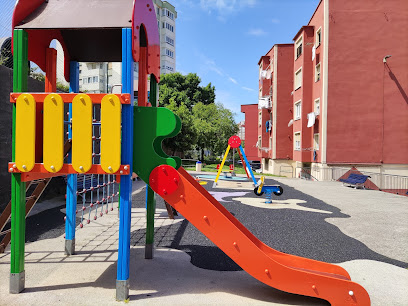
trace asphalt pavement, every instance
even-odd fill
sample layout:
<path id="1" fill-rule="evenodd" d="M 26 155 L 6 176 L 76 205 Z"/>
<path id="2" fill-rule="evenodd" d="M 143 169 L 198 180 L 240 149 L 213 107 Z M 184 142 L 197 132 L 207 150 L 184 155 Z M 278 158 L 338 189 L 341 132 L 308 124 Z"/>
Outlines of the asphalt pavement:
<path id="1" fill-rule="evenodd" d="M 359 190 L 346 187 L 338 182 L 313 182 L 296 179 L 266 177 L 266 185 L 280 184 L 285 192 L 279 197 L 273 195 L 271 204 L 265 203 L 265 196 L 258 197 L 254 194 L 252 182 L 238 182 L 220 181 L 217 188 L 212 188 L 212 181 L 203 186 L 228 210 L 256 236 L 267 245 L 282 252 L 341 265 L 349 272 L 353 280 L 364 286 L 370 295 L 373 305 L 408 305 L 408 255 L 406 251 L 408 244 L 408 198 L 371 190 Z M 252 278 L 193 226 L 181 216 L 176 216 L 175 220 L 169 220 L 162 198 L 157 198 L 155 222 L 155 251 L 153 260 L 144 260 L 145 228 L 145 184 L 136 180 L 132 200 L 130 302 L 146 305 L 206 305 L 210 304 L 225 305 L 235 304 L 246 305 L 327 305 L 326 301 L 282 292 L 269 287 Z M 27 219 L 26 242 L 26 290 L 17 296 L 8 294 L 9 250 L 0 257 L 0 299 L 2 305 L 50 305 L 56 303 L 65 305 L 88 304 L 118 304 L 114 300 L 117 251 L 118 221 L 116 210 L 77 230 L 77 255 L 68 257 L 63 254 L 64 232 L 64 199 L 57 199 L 51 204 L 45 205 Z"/>

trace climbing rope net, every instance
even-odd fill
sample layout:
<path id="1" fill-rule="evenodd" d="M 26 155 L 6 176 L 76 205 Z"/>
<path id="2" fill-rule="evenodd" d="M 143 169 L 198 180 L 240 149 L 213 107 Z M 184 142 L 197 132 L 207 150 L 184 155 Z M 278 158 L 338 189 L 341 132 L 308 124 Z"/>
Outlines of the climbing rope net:
<path id="1" fill-rule="evenodd" d="M 119 190 L 118 183 L 113 174 L 78 174 L 77 179 L 76 193 L 78 202 L 76 213 L 78 217 L 79 213 L 80 222 L 79 227 L 83 228 L 84 224 L 89 224 L 93 218 L 93 220 L 97 220 L 98 216 L 101 217 L 109 212 L 114 210 L 115 197 L 119 196 Z M 100 105 L 93 105 L 93 111 L 92 134 L 92 164 L 100 164 L 100 147 L 101 133 L 100 110 Z M 69 140 L 70 131 L 72 123 L 70 119 L 70 112 L 65 112 L 68 118 L 65 122 L 67 126 L 66 139 Z M 67 177 L 64 178 L 67 182 Z M 68 153 L 66 157 L 68 159 Z"/>

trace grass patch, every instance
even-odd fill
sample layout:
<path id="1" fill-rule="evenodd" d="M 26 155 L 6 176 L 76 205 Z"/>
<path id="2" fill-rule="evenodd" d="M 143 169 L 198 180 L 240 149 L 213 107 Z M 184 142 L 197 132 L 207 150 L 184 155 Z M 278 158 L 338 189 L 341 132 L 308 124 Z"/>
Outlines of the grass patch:
<path id="1" fill-rule="evenodd" d="M 202 171 L 205 172 L 218 172 L 218 170 L 216 168 L 217 164 L 211 164 L 209 165 L 203 165 L 202 167 Z M 236 165 L 235 167 L 235 171 L 233 171 L 237 174 L 244 174 L 246 175 L 245 169 L 240 165 Z M 263 173 L 262 174 L 256 173 L 254 171 L 254 175 L 259 175 L 277 177 L 285 177 L 283 176 L 275 175 L 271 174 Z M 185 166 L 184 169 L 188 171 L 195 171 L 197 167 L 193 166 Z M 229 172 L 229 164 L 228 166 L 224 165 L 223 170 L 223 172 Z"/>

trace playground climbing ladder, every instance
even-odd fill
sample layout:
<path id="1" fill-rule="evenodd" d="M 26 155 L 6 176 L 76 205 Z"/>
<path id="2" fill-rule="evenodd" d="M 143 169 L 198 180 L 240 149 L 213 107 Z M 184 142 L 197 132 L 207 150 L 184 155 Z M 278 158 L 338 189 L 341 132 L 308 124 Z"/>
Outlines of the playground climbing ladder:
<path id="1" fill-rule="evenodd" d="M 13 17 L 14 63 L 14 88 L 9 101 L 13 103 L 13 138 L 12 161 L 9 165 L 12 181 L 11 215 L 12 219 L 10 293 L 18 293 L 25 289 L 24 249 L 25 237 L 25 204 L 26 182 L 64 174 L 68 175 L 66 218 L 66 241 L 65 250 L 67 255 L 75 255 L 75 221 L 77 190 L 77 174 L 115 175 L 120 185 L 119 238 L 116 284 L 116 300 L 126 301 L 129 297 L 130 234 L 131 210 L 131 174 L 133 170 L 148 185 L 147 200 L 147 221 L 146 258 L 153 258 L 154 193 L 159 195 L 178 211 L 248 273 L 265 284 L 284 291 L 324 299 L 335 305 L 370 305 L 370 299 L 363 287 L 351 281 L 349 274 L 342 267 L 282 253 L 267 246 L 254 236 L 181 167 L 181 159 L 166 156 L 161 147 L 162 140 L 176 136 L 181 128 L 181 119 L 166 108 L 156 107 L 156 103 L 147 103 L 147 77 L 150 76 L 151 102 L 156 102 L 157 83 L 160 79 L 160 41 L 155 10 L 151 0 L 114 0 L 100 1 L 97 14 L 89 1 L 70 0 L 70 9 L 61 10 L 61 5 L 68 0 L 31 1 L 21 0 L 16 3 Z M 123 94 L 79 94 L 78 63 L 69 57 L 86 62 L 101 58 L 99 52 L 108 57 L 105 61 L 122 61 Z M 70 78 L 70 94 L 56 93 L 55 64 L 56 53 L 49 46 L 52 38 L 59 39 L 65 53 L 65 76 Z M 27 63 L 29 59 L 38 61 L 38 65 L 46 72 L 47 93 L 39 94 L 27 93 Z M 92 142 L 93 104 L 101 104 L 101 152 L 93 152 Z M 64 104 L 69 104 L 69 112 L 72 117 L 72 150 L 66 159 L 63 151 L 64 129 Z M 95 38 L 94 45 L 84 45 L 79 36 L 88 27 L 101 32 L 102 41 Z M 138 106 L 133 106 L 134 61 L 139 63 Z M 94 14 L 85 20 L 77 19 L 75 8 Z M 114 41 L 122 40 L 122 45 L 106 45 L 106 35 Z M 95 164 L 93 157 L 95 153 L 100 154 L 100 164 Z M 57 11 L 63 18 L 54 18 Z M 112 23 L 110 27 L 105 26 L 108 21 Z M 69 43 L 69 50 L 64 39 Z M 244 155 L 245 163 L 249 164 Z"/>

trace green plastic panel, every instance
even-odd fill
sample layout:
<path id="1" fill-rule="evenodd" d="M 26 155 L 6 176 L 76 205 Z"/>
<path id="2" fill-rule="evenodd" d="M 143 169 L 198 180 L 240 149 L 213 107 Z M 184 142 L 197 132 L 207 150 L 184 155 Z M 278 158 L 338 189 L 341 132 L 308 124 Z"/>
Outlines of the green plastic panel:
<path id="1" fill-rule="evenodd" d="M 148 184 L 151 171 L 156 167 L 163 164 L 171 166 L 177 169 L 181 166 L 181 159 L 177 157 L 170 157 L 164 153 L 161 143 L 166 138 L 171 138 L 178 134 L 181 128 L 181 121 L 179 117 L 166 108 L 148 107 L 134 107 L 134 129 L 133 170 L 142 180 Z"/>
<path id="2" fill-rule="evenodd" d="M 146 232 L 146 244 L 153 244 L 154 240 L 154 217 L 156 205 L 155 194 L 153 190 L 149 187 L 146 188 L 148 188 L 147 193 L 146 209 L 147 209 L 146 217 L 147 221 Z"/>

